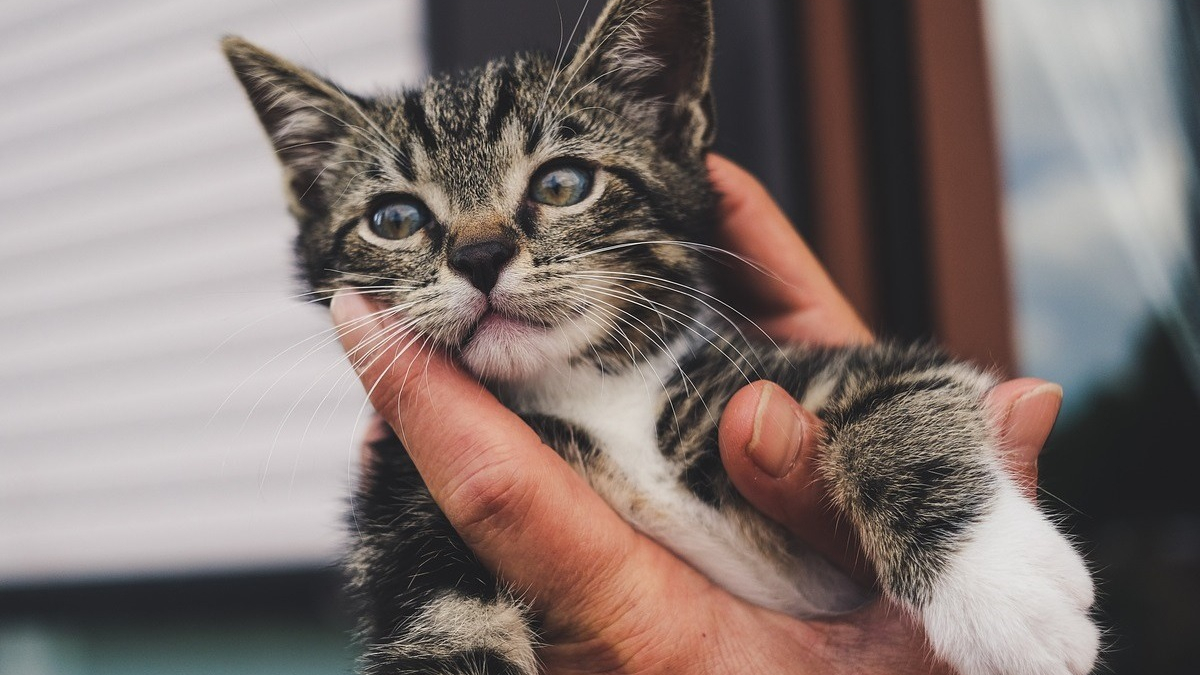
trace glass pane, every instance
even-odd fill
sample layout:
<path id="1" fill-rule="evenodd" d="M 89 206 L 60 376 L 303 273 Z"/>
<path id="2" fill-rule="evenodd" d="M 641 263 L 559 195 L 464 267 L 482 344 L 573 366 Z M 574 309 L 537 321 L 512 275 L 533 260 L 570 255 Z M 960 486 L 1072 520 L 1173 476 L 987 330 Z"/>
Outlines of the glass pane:
<path id="1" fill-rule="evenodd" d="M 1062 383 L 1066 396 L 1064 412 L 1042 462 L 1045 502 L 1063 514 L 1081 539 L 1100 581 L 1102 620 L 1111 629 L 1106 660 L 1114 673 L 1176 673 L 1191 667 L 1190 641 L 1200 630 L 1200 512 L 1187 465 L 1200 445 L 1200 285 L 1197 274 L 1196 144 L 1194 91 L 1183 87 L 1199 51 L 1185 18 L 1196 11 L 1185 1 L 1155 0 L 988 0 L 987 5 L 1006 180 L 1007 232 L 1014 268 L 1018 348 L 1023 372 Z"/>

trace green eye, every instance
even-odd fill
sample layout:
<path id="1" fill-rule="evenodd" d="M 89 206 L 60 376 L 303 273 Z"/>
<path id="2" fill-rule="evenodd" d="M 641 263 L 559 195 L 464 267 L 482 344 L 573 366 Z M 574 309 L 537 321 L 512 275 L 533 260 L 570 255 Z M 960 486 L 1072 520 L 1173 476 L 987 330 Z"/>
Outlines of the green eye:
<path id="1" fill-rule="evenodd" d="M 398 240 L 411 236 L 428 225 L 432 220 L 432 216 L 427 207 L 417 199 L 409 197 L 401 197 L 384 204 L 375 209 L 369 216 L 369 225 L 372 232 L 383 238 L 391 240 Z"/>
<path id="2" fill-rule="evenodd" d="M 578 204 L 590 194 L 593 182 L 593 171 L 587 167 L 575 164 L 560 164 L 542 169 L 532 178 L 529 190 L 529 198 L 533 201 L 551 206 L 562 207 Z"/>

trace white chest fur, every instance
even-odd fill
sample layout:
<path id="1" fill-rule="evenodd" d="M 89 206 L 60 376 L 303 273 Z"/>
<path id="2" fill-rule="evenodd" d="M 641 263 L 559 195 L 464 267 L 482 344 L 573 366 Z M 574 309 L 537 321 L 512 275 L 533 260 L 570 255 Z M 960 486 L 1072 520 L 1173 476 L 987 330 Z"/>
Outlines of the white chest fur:
<path id="1" fill-rule="evenodd" d="M 635 526 L 673 551 L 725 589 L 753 603 L 798 616 L 811 616 L 849 609 L 861 599 L 856 589 L 819 557 L 802 553 L 786 558 L 764 551 L 763 530 L 745 522 L 743 516 L 715 509 L 696 498 L 681 481 L 682 468 L 663 455 L 656 438 L 656 422 L 667 404 L 666 380 L 677 371 L 668 357 L 663 356 L 661 362 L 617 375 L 604 375 L 587 368 L 565 371 L 539 381 L 537 386 L 513 392 L 512 402 L 523 411 L 555 416 L 589 433 L 605 458 L 604 467 L 583 468 L 585 474 L 610 505 Z"/>

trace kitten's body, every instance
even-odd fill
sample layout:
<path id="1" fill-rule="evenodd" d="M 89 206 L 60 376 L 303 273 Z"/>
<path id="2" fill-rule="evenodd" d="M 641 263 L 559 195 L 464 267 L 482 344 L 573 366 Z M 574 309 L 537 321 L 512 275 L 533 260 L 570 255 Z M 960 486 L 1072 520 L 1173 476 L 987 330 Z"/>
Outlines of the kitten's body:
<path id="1" fill-rule="evenodd" d="M 1087 615 L 1092 581 L 1077 554 L 1005 475 L 981 400 L 991 379 L 930 349 L 884 346 L 826 349 L 774 345 L 736 330 L 734 312 L 708 294 L 715 199 L 702 160 L 712 136 L 708 84 L 712 24 L 707 1 L 614 0 L 570 63 L 523 55 L 457 77 L 442 77 L 397 98 L 360 99 L 245 43 L 231 39 L 225 47 L 287 169 L 305 274 L 315 290 L 360 289 L 393 306 L 404 327 L 457 353 L 624 517 L 736 595 L 805 618 L 847 610 L 865 598 L 845 577 L 742 502 L 722 469 L 716 442 L 716 422 L 732 394 L 754 378 L 774 380 L 823 419 L 826 430 L 821 467 L 835 505 L 854 527 L 887 595 L 922 621 L 937 654 L 968 674 L 1067 675 L 1087 672 L 1095 658 L 1098 636 Z M 356 516 L 356 543 L 349 565 L 353 587 L 363 599 L 367 673 L 535 673 L 536 613 L 479 564 L 437 508 L 397 439 L 382 441 Z"/>
<path id="2" fill-rule="evenodd" d="M 726 589 L 752 602 L 800 617 L 850 609 L 861 604 L 865 595 L 819 557 L 789 543 L 782 533 L 743 504 L 720 469 L 716 442 L 717 424 L 725 402 L 750 380 L 738 372 L 757 373 L 764 365 L 749 345 L 738 343 L 736 334 L 725 345 L 715 336 L 700 335 L 729 350 L 736 346 L 745 356 L 732 356 L 697 337 L 679 340 L 674 349 L 622 372 L 610 374 L 583 367 L 551 374 L 526 385 L 502 388 L 503 399 L 521 413 L 563 421 L 596 448 L 596 452 L 573 460 L 574 465 L 621 516 L 684 558 Z M 698 373 L 719 363 L 721 373 Z"/>

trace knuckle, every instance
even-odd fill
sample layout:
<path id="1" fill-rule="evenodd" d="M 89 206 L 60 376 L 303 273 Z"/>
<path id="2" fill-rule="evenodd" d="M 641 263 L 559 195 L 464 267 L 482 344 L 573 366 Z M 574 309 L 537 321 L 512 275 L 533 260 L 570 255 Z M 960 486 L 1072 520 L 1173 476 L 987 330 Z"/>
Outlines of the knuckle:
<path id="1" fill-rule="evenodd" d="M 470 449 L 469 454 L 474 458 L 457 479 L 448 487 L 442 506 L 447 516 L 464 537 L 478 541 L 509 531 L 526 517 L 530 510 L 533 487 L 506 447 L 484 446 Z"/>

